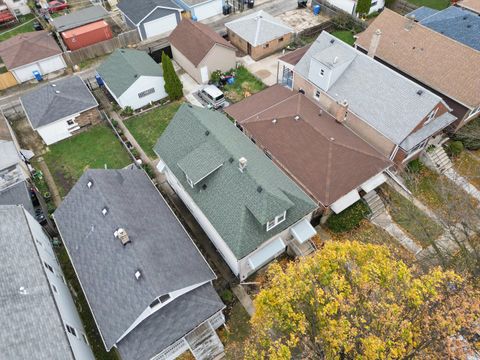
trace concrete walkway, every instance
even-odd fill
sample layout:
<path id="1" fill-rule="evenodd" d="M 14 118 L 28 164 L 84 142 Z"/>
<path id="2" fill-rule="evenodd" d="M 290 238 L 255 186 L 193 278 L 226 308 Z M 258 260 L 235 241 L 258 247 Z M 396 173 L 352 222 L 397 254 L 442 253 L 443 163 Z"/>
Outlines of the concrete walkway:
<path id="1" fill-rule="evenodd" d="M 43 174 L 44 179 L 47 184 L 49 189 L 51 193 L 52 199 L 56 208 L 60 205 L 62 200 L 58 190 L 57 186 L 51 173 L 47 165 L 42 157 L 38 157 L 38 164 Z"/>
<path id="2" fill-rule="evenodd" d="M 250 297 L 243 287 L 241 286 L 243 285 L 237 285 L 232 287 L 232 290 L 235 295 L 239 300 L 242 305 L 250 316 L 252 316 L 254 312 L 254 308 L 253 303 Z"/>
<path id="3" fill-rule="evenodd" d="M 415 255 L 422 251 L 422 247 L 420 246 L 403 231 L 398 225 L 394 223 L 390 215 L 386 212 L 379 215 L 372 220 L 372 223 L 378 226 L 386 231 L 393 237 L 404 247 L 409 251 Z"/>
<path id="4" fill-rule="evenodd" d="M 449 179 L 462 189 L 468 194 L 480 202 L 480 191 L 474 186 L 464 177 L 459 174 L 452 168 L 450 168 L 450 169 L 444 172 L 443 174 Z"/>

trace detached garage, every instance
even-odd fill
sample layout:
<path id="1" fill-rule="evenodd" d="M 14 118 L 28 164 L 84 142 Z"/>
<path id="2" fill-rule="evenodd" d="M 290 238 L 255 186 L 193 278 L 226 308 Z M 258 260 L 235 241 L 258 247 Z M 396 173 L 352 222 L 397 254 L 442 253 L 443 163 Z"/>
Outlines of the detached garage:
<path id="1" fill-rule="evenodd" d="M 217 15 L 222 14 L 223 10 L 223 0 L 176 0 L 179 5 L 186 11 L 190 11 L 192 18 L 196 18 L 197 22 L 213 16 Z"/>
<path id="2" fill-rule="evenodd" d="M 177 25 L 181 19 L 182 8 L 174 2 L 170 0 L 123 0 L 117 5 L 121 12 L 125 22 L 131 29 L 136 27 L 142 40 L 143 40 L 164 34 L 168 35 Z"/>
<path id="3" fill-rule="evenodd" d="M 15 36 L 7 40 L 0 42 L 0 55 L 6 67 L 20 84 L 35 78 L 34 72 L 38 71 L 42 76 L 63 69 L 67 67 L 62 55 L 62 51 L 50 33 L 46 31 L 38 31 L 36 32 L 26 33 Z"/>

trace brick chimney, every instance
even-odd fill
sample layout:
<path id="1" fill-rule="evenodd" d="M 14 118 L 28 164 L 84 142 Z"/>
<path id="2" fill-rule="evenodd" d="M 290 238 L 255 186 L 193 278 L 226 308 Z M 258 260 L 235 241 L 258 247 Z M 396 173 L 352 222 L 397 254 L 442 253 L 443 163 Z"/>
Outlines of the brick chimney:
<path id="1" fill-rule="evenodd" d="M 406 31 L 410 31 L 413 27 L 415 22 L 415 15 L 411 14 L 413 15 L 407 15 L 406 18 L 404 27 Z"/>
<path id="2" fill-rule="evenodd" d="M 340 123 L 344 123 L 346 121 L 348 112 L 348 104 L 347 100 L 344 100 L 342 103 L 338 103 L 338 107 L 336 113 L 335 112 L 335 117 L 336 121 Z"/>
<path id="3" fill-rule="evenodd" d="M 371 39 L 370 45 L 368 51 L 368 56 L 371 56 L 369 57 L 374 58 L 376 52 L 380 41 L 381 35 L 382 34 L 380 29 L 377 29 L 374 33 Z"/>

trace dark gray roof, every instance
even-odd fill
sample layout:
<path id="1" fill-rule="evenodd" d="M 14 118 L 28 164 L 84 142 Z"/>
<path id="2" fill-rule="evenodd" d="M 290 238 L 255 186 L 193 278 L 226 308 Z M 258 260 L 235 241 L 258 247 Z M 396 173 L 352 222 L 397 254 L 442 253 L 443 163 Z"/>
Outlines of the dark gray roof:
<path id="1" fill-rule="evenodd" d="M 62 32 L 71 29 L 94 22 L 105 18 L 109 16 L 108 12 L 100 5 L 96 5 L 90 7 L 84 8 L 73 12 L 69 14 L 54 18 L 51 20 L 54 26 L 58 32 Z"/>
<path id="2" fill-rule="evenodd" d="M 6 141 L 0 140 L 0 170 L 7 168 L 19 163 L 21 161 L 14 142 L 12 141 Z"/>
<path id="3" fill-rule="evenodd" d="M 37 88 L 20 97 L 21 102 L 25 110 L 27 116 L 33 128 L 36 129 L 40 127 L 75 114 L 80 113 L 99 105 L 81 78 L 77 76 L 71 76 L 57 81 L 53 81 L 43 86 Z"/>
<path id="4" fill-rule="evenodd" d="M 121 12 L 125 14 L 134 24 L 137 24 L 149 14 L 153 10 L 157 7 L 162 7 L 181 10 L 183 9 L 172 0 L 122 0 L 117 5 Z"/>
<path id="5" fill-rule="evenodd" d="M 107 348 L 111 348 L 121 336 L 125 332 L 156 297 L 196 284 L 214 279 L 215 276 L 160 194 L 143 171 L 138 169 L 122 170 L 89 170 L 85 172 L 55 212 L 54 217 L 93 313 Z M 132 242 L 124 246 L 113 234 L 119 228 L 125 229 Z M 142 272 L 140 279 L 136 280 L 135 273 L 138 269 Z M 108 208 L 106 216 L 102 215 L 102 208 Z M 92 188 L 86 187 L 89 181 L 93 182 Z M 162 333 L 157 333 L 158 338 L 162 338 Z"/>
<path id="6" fill-rule="evenodd" d="M 476 50 L 480 50 L 480 17 L 479 15 L 461 7 L 452 6 L 440 11 L 423 7 L 412 12 L 411 14 L 415 15 L 416 19 L 423 25 L 452 39 L 464 44 Z M 428 16 L 423 13 L 430 11 L 430 15 Z"/>
<path id="7" fill-rule="evenodd" d="M 31 216 L 27 221 L 27 214 L 21 206 L 0 206 L 0 273 L 0 316 L 2 323 L 0 330 L 0 358 L 14 360 L 27 359 L 46 360 L 59 360 L 74 359 L 46 275 L 43 264 L 36 249 L 34 237 L 45 236 L 39 224 Z M 25 288 L 26 293 L 20 293 L 21 286 Z"/>
<path id="8" fill-rule="evenodd" d="M 247 137 L 224 115 L 219 112 L 184 104 L 180 108 L 155 146 L 154 150 L 169 168 L 229 247 L 237 259 L 241 259 L 256 249 L 265 242 L 286 229 L 314 210 L 318 206 Z M 287 211 L 286 220 L 274 228 L 267 232 L 266 223 Z M 239 160 L 243 156 L 249 161 L 245 172 L 239 171 Z M 193 189 L 188 183 L 185 175 L 192 176 L 198 181 L 203 178 Z M 199 158 L 193 162 L 192 154 Z M 212 173 L 206 172 L 215 168 Z"/>
<path id="9" fill-rule="evenodd" d="M 21 205 L 33 216 L 35 215 L 33 206 L 30 195 L 30 190 L 27 181 L 21 181 L 5 189 L 0 191 L 0 205 Z"/>
<path id="10" fill-rule="evenodd" d="M 211 283 L 207 283 L 183 295 L 179 298 L 162 308 L 144 321 L 123 339 L 119 342 L 118 349 L 123 360 L 141 360 L 150 359 L 181 338 L 194 329 L 213 315 L 225 307 L 215 291 Z"/>

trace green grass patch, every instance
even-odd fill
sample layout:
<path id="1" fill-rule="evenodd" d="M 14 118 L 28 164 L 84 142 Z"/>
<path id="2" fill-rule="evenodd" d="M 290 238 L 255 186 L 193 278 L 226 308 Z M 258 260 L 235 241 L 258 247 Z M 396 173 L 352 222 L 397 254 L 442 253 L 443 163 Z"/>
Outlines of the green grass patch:
<path id="1" fill-rule="evenodd" d="M 250 335 L 250 318 L 248 314 L 241 304 L 237 300 L 226 312 L 227 319 L 226 324 L 226 328 L 221 330 L 220 331 L 219 335 L 225 347 L 225 358 L 228 360 L 234 360 L 244 358 L 244 343 Z"/>
<path id="2" fill-rule="evenodd" d="M 454 167 L 456 171 L 466 178 L 467 178 L 470 183 L 480 190 L 480 150 L 475 151 L 465 151 L 458 155 L 453 161 Z"/>
<path id="3" fill-rule="evenodd" d="M 352 46 L 354 45 L 355 41 L 354 36 L 352 31 L 335 31 L 330 34 Z"/>
<path id="4" fill-rule="evenodd" d="M 182 103 L 177 101 L 164 106 L 158 107 L 145 113 L 128 119 L 125 123 L 126 126 L 148 156 L 152 158 L 156 158 L 156 155 L 153 150 L 155 143 L 166 128 Z"/>
<path id="5" fill-rule="evenodd" d="M 382 190 L 386 197 L 390 215 L 395 222 L 407 233 L 421 244 L 423 248 L 430 246 L 438 237 L 442 235 L 443 231 L 442 227 L 416 207 L 412 202 L 394 191 L 384 189 Z"/>
<path id="6" fill-rule="evenodd" d="M 230 101 L 234 102 L 238 102 L 242 100 L 249 95 L 257 93 L 266 88 L 265 84 L 251 73 L 245 67 L 241 66 L 234 70 L 236 75 L 235 78 L 235 82 L 232 84 L 227 84 L 224 89 L 225 95 Z"/>
<path id="7" fill-rule="evenodd" d="M 122 168 L 128 165 L 131 161 L 128 154 L 110 128 L 105 125 L 97 125 L 87 131 L 57 143 L 49 146 L 50 151 L 43 156 L 52 174 L 59 189 L 60 195 L 64 197 L 84 172 L 86 170 L 90 168 L 102 168 L 106 167 L 112 169 Z"/>
<path id="8" fill-rule="evenodd" d="M 332 214 L 328 219 L 326 223 L 327 227 L 334 233 L 342 233 L 351 231 L 359 226 L 362 220 L 365 219 L 369 212 L 368 206 L 362 201 L 358 201 L 349 207 L 338 214 Z"/>
<path id="9" fill-rule="evenodd" d="M 70 288 L 73 288 L 74 292 L 72 294 L 78 311 L 85 329 L 88 340 L 96 360 L 121 360 L 114 348 L 109 352 L 106 351 L 102 341 L 95 322 L 74 270 L 65 248 L 61 247 L 55 249 L 56 254 L 62 268 L 66 281 Z"/>
<path id="10" fill-rule="evenodd" d="M 410 3 L 419 7 L 424 6 L 428 7 L 433 9 L 442 10 L 450 6 L 450 1 L 448 0 L 406 0 Z"/>
<path id="11" fill-rule="evenodd" d="M 0 41 L 3 41 L 8 39 L 16 35 L 23 33 L 29 32 L 33 32 L 34 30 L 33 25 L 33 21 L 29 21 L 35 18 L 36 17 L 32 14 L 28 14 L 28 15 L 18 17 L 19 23 L 10 28 L 4 29 L 0 33 Z"/>

